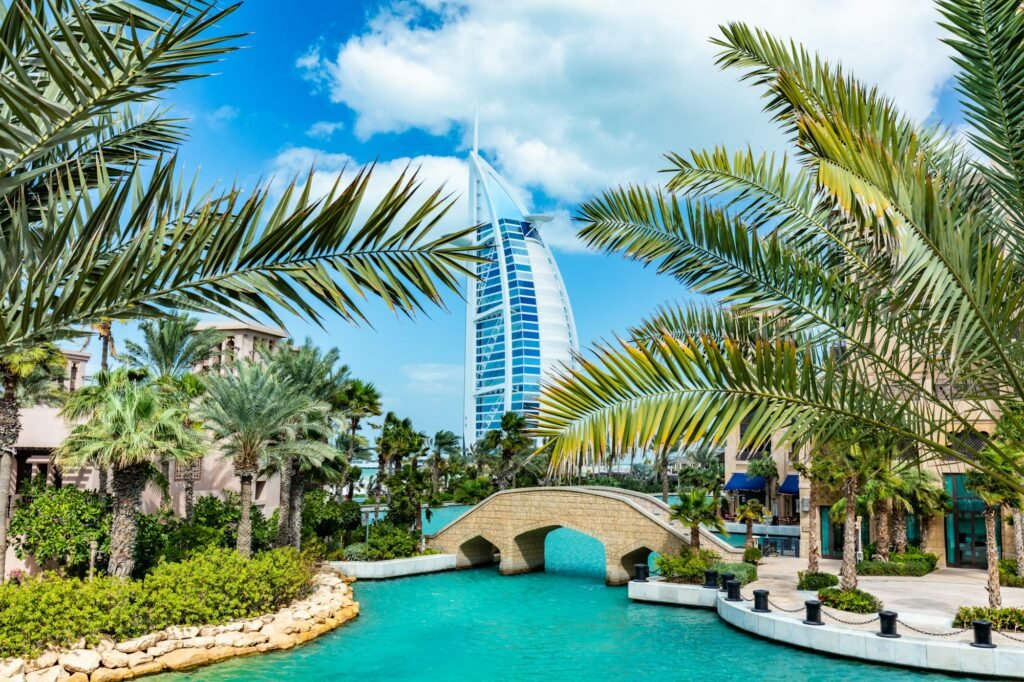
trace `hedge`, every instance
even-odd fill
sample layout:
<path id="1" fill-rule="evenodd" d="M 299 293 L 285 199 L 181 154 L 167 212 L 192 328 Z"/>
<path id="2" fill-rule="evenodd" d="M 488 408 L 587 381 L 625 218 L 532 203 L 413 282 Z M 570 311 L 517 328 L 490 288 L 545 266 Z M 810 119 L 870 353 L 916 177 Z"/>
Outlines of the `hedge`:
<path id="1" fill-rule="evenodd" d="M 758 576 L 757 569 L 755 565 L 747 563 L 731 562 L 718 562 L 711 566 L 711 569 L 718 571 L 719 575 L 726 573 L 732 573 L 742 586 L 757 580 Z"/>
<path id="2" fill-rule="evenodd" d="M 835 586 L 839 584 L 839 577 L 833 574 L 822 572 L 813 573 L 801 571 L 798 574 L 797 590 L 818 590 L 829 587 Z"/>
<path id="3" fill-rule="evenodd" d="M 1024 576 L 1017 575 L 1017 567 L 1015 559 L 1004 559 L 999 562 L 1000 585 L 1008 587 L 1024 587 Z"/>
<path id="4" fill-rule="evenodd" d="M 173 625 L 216 624 L 273 612 L 308 592 L 313 576 L 313 564 L 292 548 L 281 548 L 263 553 L 247 560 L 233 550 L 211 549 L 186 561 L 159 565 L 142 580 L 125 580 L 109 577 L 99 577 L 90 582 L 75 578 L 64 578 L 51 573 L 0 586 L 0 657 L 36 657 L 49 646 L 71 647 L 81 638 L 92 646 L 105 635 L 117 640 L 129 639 Z"/>
<path id="5" fill-rule="evenodd" d="M 1011 607 L 994 608 L 988 607 L 959 607 L 954 620 L 954 627 L 970 627 L 973 620 L 989 620 L 995 630 L 1024 631 L 1024 609 Z"/>
<path id="6" fill-rule="evenodd" d="M 877 612 L 883 608 L 882 602 L 873 595 L 858 589 L 844 590 L 834 587 L 822 589 L 818 593 L 818 598 L 823 605 L 839 610 L 855 613 L 865 614 Z"/>
<path id="7" fill-rule="evenodd" d="M 857 567 L 857 573 L 866 576 L 914 576 L 918 577 L 926 575 L 934 570 L 938 561 L 937 555 L 916 550 L 911 550 L 906 553 L 895 553 L 891 555 L 889 561 L 881 561 L 869 560 L 858 562 Z"/>

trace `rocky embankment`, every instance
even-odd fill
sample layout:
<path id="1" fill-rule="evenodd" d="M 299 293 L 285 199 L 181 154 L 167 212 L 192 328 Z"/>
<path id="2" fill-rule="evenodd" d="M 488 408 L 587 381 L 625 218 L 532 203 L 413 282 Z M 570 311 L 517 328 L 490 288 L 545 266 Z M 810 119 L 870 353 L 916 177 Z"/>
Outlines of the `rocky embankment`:
<path id="1" fill-rule="evenodd" d="M 354 602 L 349 580 L 330 569 L 316 574 L 311 594 L 274 614 L 212 626 L 177 626 L 122 642 L 106 639 L 94 647 L 46 652 L 34 660 L 0 659 L 0 679 L 15 682 L 104 682 L 126 680 L 168 671 L 187 670 L 236 657 L 289 649 L 334 629 L 359 615 L 359 604 Z"/>

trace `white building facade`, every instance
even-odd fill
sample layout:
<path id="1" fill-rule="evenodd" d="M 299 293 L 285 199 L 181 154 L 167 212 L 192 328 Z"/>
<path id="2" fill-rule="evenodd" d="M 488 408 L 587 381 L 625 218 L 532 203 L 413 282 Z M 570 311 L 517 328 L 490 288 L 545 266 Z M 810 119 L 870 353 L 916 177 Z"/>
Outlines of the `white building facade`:
<path id="1" fill-rule="evenodd" d="M 571 365 L 578 347 L 577 333 L 566 289 L 551 252 L 542 239 L 540 228 L 550 217 L 530 213 L 507 183 L 479 154 L 474 145 L 469 161 L 469 210 L 471 223 L 478 225 L 474 239 L 482 248 L 478 255 L 489 261 L 475 266 L 479 280 L 469 282 L 467 290 L 467 332 L 466 336 L 464 442 L 473 443 L 489 430 L 497 428 L 504 412 L 528 413 L 536 409 L 542 380 L 547 373 L 561 364 Z"/>

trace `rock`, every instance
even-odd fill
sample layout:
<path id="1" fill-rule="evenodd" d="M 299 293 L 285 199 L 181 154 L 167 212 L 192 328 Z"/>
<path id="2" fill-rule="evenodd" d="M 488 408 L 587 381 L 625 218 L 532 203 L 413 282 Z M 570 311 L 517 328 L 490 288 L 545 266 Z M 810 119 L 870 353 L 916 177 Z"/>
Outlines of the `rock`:
<path id="1" fill-rule="evenodd" d="M 243 622 L 230 622 L 221 626 L 221 632 L 241 632 L 243 629 Z"/>
<path id="2" fill-rule="evenodd" d="M 239 652 L 231 647 L 216 647 L 209 649 L 181 649 L 167 654 L 155 662 L 170 670 L 185 670 L 206 665 L 237 656 Z"/>
<path id="3" fill-rule="evenodd" d="M 155 660 L 131 668 L 130 671 L 132 677 L 140 677 L 161 672 L 165 669 L 164 664 L 160 661 Z"/>
<path id="4" fill-rule="evenodd" d="M 181 641 L 181 648 L 207 648 L 215 646 L 215 636 L 199 636 Z"/>
<path id="5" fill-rule="evenodd" d="M 229 647 L 233 646 L 233 642 L 238 635 L 235 633 L 220 633 L 214 637 L 216 647 Z"/>
<path id="6" fill-rule="evenodd" d="M 200 628 L 196 626 L 177 626 L 167 628 L 165 631 L 169 639 L 177 639 L 182 640 L 192 638 L 199 636 Z"/>
<path id="7" fill-rule="evenodd" d="M 311 620 L 311 615 L 304 609 L 293 609 L 292 616 L 294 620 Z"/>
<path id="8" fill-rule="evenodd" d="M 17 674 L 9 677 L 9 682 L 26 682 L 26 678 L 25 674 Z"/>
<path id="9" fill-rule="evenodd" d="M 82 673 L 89 674 L 101 666 L 101 657 L 99 653 L 91 649 L 77 649 L 64 653 L 59 658 L 59 663 L 70 673 Z"/>
<path id="10" fill-rule="evenodd" d="M 40 656 L 26 664 L 25 673 L 52 667 L 58 664 L 58 654 L 53 651 L 46 651 Z"/>
<path id="11" fill-rule="evenodd" d="M 130 640 L 116 644 L 114 648 L 124 653 L 133 653 L 146 650 L 166 638 L 166 635 L 162 632 L 158 632 L 149 634 Z"/>
<path id="12" fill-rule="evenodd" d="M 25 669 L 25 661 L 20 658 L 13 658 L 9 659 L 0 659 L 0 679 L 7 679 L 23 673 Z"/>
<path id="13" fill-rule="evenodd" d="M 99 668 L 90 676 L 90 682 L 120 682 L 130 675 L 130 671 L 124 668 L 117 669 Z"/>
<path id="14" fill-rule="evenodd" d="M 256 646 L 265 643 L 269 641 L 269 636 L 261 633 L 244 633 L 237 635 L 232 645 L 237 648 L 247 648 Z"/>
<path id="15" fill-rule="evenodd" d="M 80 672 L 76 672 L 67 677 L 67 682 L 89 682 L 90 676 L 84 673 Z"/>
<path id="16" fill-rule="evenodd" d="M 262 621 L 258 619 L 243 622 L 243 632 L 259 632 L 263 625 Z"/>
<path id="17" fill-rule="evenodd" d="M 130 668 L 134 668 L 149 662 L 153 660 L 153 657 L 144 652 L 134 652 L 129 654 L 128 655 L 128 665 Z"/>
<path id="18" fill-rule="evenodd" d="M 260 621 L 265 624 L 268 624 L 274 621 L 275 617 L 274 615 L 270 614 L 262 616 L 261 615 Z"/>
<path id="19" fill-rule="evenodd" d="M 115 648 L 107 651 L 102 652 L 100 656 L 103 667 L 115 669 L 129 667 L 129 654 L 118 651 Z"/>
<path id="20" fill-rule="evenodd" d="M 31 672 L 26 675 L 26 682 L 58 682 L 70 676 L 60 665 L 38 670 Z"/>
<path id="21" fill-rule="evenodd" d="M 101 653 L 109 650 L 113 649 L 115 644 L 114 640 L 104 635 L 94 649 Z"/>
<path id="22" fill-rule="evenodd" d="M 146 650 L 147 654 L 155 658 L 170 652 L 181 648 L 182 644 L 180 640 L 167 639 Z"/>

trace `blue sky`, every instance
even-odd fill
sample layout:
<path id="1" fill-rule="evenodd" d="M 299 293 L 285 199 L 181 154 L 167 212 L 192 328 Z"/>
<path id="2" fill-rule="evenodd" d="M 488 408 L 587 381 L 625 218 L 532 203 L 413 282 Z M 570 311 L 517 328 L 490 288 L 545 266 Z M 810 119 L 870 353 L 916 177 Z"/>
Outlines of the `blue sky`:
<path id="1" fill-rule="evenodd" d="M 178 114 L 191 119 L 192 137 L 182 151 L 183 161 L 207 183 L 237 181 L 248 187 L 265 178 L 287 179 L 317 164 L 316 186 L 329 184 L 343 167 L 378 160 L 382 186 L 408 163 L 421 167 L 426 181 L 464 192 L 469 119 L 479 103 L 481 150 L 534 207 L 557 216 L 546 233 L 565 279 L 583 345 L 621 332 L 659 304 L 685 294 L 675 283 L 620 259 L 585 252 L 573 236 L 570 216 L 580 201 L 617 182 L 657 182 L 662 153 L 716 145 L 783 150 L 782 141 L 761 113 L 757 93 L 735 82 L 735 74 L 718 72 L 709 38 L 724 21 L 743 20 L 800 40 L 849 66 L 864 79 L 877 82 L 914 116 L 957 122 L 947 49 L 939 43 L 935 11 L 927 0 L 872 0 L 681 3 L 664 0 L 519 0 L 513 4 L 491 0 L 289 1 L 248 0 L 222 27 L 229 32 L 252 32 L 239 42 L 246 47 L 216 66 L 217 76 L 187 84 L 170 96 Z M 377 383 L 385 397 L 385 407 L 412 417 L 420 429 L 461 428 L 464 309 L 453 295 L 448 308 L 410 322 L 370 305 L 374 329 L 358 328 L 330 318 L 326 330 L 292 319 L 286 327 L 296 337 L 310 336 L 321 345 L 338 347 L 355 374 Z M 453 229 L 466 223 L 465 205 L 459 202 L 447 221 Z M 133 328 L 118 329 L 123 339 L 133 336 Z"/>

